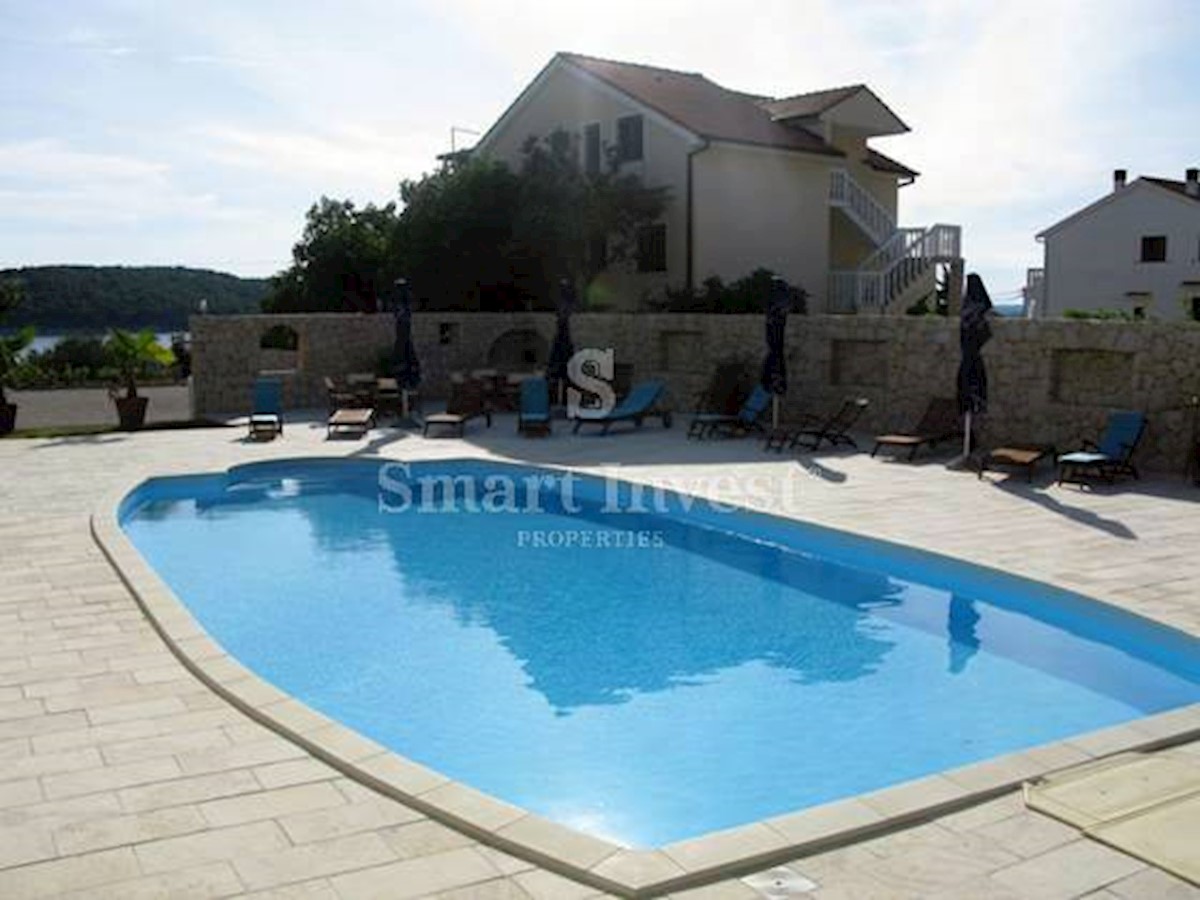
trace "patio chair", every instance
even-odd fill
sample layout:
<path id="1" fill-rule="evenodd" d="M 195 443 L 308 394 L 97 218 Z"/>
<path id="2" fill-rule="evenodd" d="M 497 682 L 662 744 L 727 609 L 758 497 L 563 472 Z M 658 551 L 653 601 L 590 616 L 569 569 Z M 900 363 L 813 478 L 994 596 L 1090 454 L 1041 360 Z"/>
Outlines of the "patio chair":
<path id="1" fill-rule="evenodd" d="M 356 408 L 358 404 L 358 394 L 347 386 L 337 383 L 327 375 L 323 380 L 327 394 L 328 410 L 330 416 L 339 409 L 348 408 Z"/>
<path id="2" fill-rule="evenodd" d="M 549 386 L 546 378 L 527 378 L 521 381 L 517 417 L 518 434 L 530 434 L 549 435 L 551 430 Z"/>
<path id="3" fill-rule="evenodd" d="M 930 400 L 921 419 L 911 432 L 879 435 L 875 439 L 875 445 L 871 454 L 873 458 L 882 447 L 908 449 L 908 460 L 912 460 L 922 446 L 935 446 L 943 441 L 962 437 L 963 431 L 957 400 L 953 398 L 935 398 Z"/>
<path id="4" fill-rule="evenodd" d="M 760 384 L 756 384 L 736 415 L 703 412 L 695 414 L 689 427 L 688 437 L 702 439 L 713 436 L 719 432 L 730 434 L 745 434 L 751 431 L 762 431 L 761 418 L 770 406 L 771 400 L 771 393 Z"/>
<path id="5" fill-rule="evenodd" d="M 846 446 L 857 450 L 857 443 L 849 433 L 869 405 L 869 399 L 862 397 L 846 399 L 834 414 L 817 426 L 801 426 L 792 433 L 787 443 L 787 448 L 811 451 L 819 449 L 823 443 L 828 443 L 831 449 Z M 781 452 L 784 445 L 779 441 L 777 449 Z M 770 436 L 767 447 L 771 447 Z"/>
<path id="6" fill-rule="evenodd" d="M 1140 476 L 1131 459 L 1145 432 L 1148 420 L 1141 412 L 1127 412 L 1110 413 L 1103 435 L 1098 442 L 1084 441 L 1081 449 L 1060 455 L 1058 459 L 1058 482 L 1071 481 L 1079 483 L 1086 477 L 1099 477 L 1111 483 L 1119 476 L 1131 476 L 1136 479 Z"/>
<path id="7" fill-rule="evenodd" d="M 282 393 L 282 381 L 274 378 L 257 378 L 253 387 L 253 409 L 248 421 L 249 431 L 249 438 L 257 440 L 270 440 L 283 434 Z"/>
<path id="8" fill-rule="evenodd" d="M 397 379 L 389 377 L 381 377 L 376 380 L 374 408 L 379 415 L 386 415 L 394 417 L 402 416 L 402 393 L 399 387 Z"/>
<path id="9" fill-rule="evenodd" d="M 665 384 L 659 380 L 646 380 L 634 385 L 627 397 L 621 401 L 608 413 L 597 417 L 577 417 L 573 431 L 577 433 L 584 424 L 600 426 L 603 434 L 607 434 L 612 425 L 620 422 L 631 421 L 640 428 L 646 418 L 656 416 L 660 417 L 665 427 L 670 428 L 672 420 L 671 412 L 660 407 L 659 403 L 665 391 Z"/>
<path id="10" fill-rule="evenodd" d="M 453 383 L 450 399 L 447 404 L 446 412 L 425 416 L 423 423 L 423 435 L 428 436 L 431 427 L 448 428 L 455 432 L 457 437 L 464 437 L 466 424 L 473 419 L 481 417 L 485 419 L 487 427 L 492 426 L 492 412 L 486 398 L 484 385 L 476 379 L 470 378 L 458 383 Z"/>

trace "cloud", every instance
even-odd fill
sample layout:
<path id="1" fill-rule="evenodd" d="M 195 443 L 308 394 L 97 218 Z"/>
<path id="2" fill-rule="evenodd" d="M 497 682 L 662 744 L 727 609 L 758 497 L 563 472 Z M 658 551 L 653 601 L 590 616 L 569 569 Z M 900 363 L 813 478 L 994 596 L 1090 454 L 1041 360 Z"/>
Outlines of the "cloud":
<path id="1" fill-rule="evenodd" d="M 99 29 L 84 27 L 73 27 L 61 39 L 62 43 L 68 46 L 104 55 L 117 57 L 128 56 L 136 52 L 134 48 L 123 42 L 113 34 Z"/>
<path id="2" fill-rule="evenodd" d="M 259 129 L 229 124 L 212 124 L 193 129 L 203 151 L 210 159 L 225 165 L 258 170 L 320 186 L 320 191 L 332 195 L 350 193 L 363 200 L 385 202 L 395 198 L 401 173 L 418 173 L 433 167 L 435 150 L 442 140 L 428 133 L 398 135 L 359 127 L 345 127 L 328 134 L 310 132 Z"/>
<path id="3" fill-rule="evenodd" d="M 181 217 L 226 222 L 245 218 L 247 212 L 224 207 L 213 193 L 184 191 L 172 181 L 170 168 L 166 163 L 129 156 L 80 151 L 57 139 L 41 139 L 0 144 L 0 208 L 4 209 L 7 220 L 52 223 L 73 228 L 126 226 L 154 220 Z"/>
<path id="4" fill-rule="evenodd" d="M 74 150 L 61 140 L 44 138 L 0 144 L 0 182 L 20 178 L 60 181 L 86 181 L 98 178 L 118 180 L 151 181 L 163 178 L 169 169 L 165 163 L 126 156 Z"/>

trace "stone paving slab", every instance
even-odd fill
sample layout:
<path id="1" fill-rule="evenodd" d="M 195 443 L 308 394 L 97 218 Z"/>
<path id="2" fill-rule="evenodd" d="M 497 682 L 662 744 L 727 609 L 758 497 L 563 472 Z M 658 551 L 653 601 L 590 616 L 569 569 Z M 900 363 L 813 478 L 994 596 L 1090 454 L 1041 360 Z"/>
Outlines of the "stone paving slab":
<path id="1" fill-rule="evenodd" d="M 247 718 L 196 681 L 170 654 L 90 539 L 88 515 L 113 488 L 145 475 L 219 470 L 247 461 L 309 455 L 404 459 L 493 454 L 503 458 L 620 471 L 623 476 L 661 482 L 682 477 L 721 496 L 712 479 L 733 472 L 768 476 L 789 487 L 782 511 L 823 524 L 920 546 L 1078 589 L 1200 635 L 1197 491 L 1176 481 L 1090 491 L 976 479 L 934 463 L 912 466 L 845 454 L 769 459 L 748 441 L 686 442 L 681 430 L 648 429 L 619 436 L 525 440 L 503 416 L 494 428 L 461 440 L 428 440 L 383 428 L 358 441 L 325 442 L 319 421 L 293 423 L 282 441 L 249 445 L 233 429 L 0 442 L 0 559 L 6 567 L 0 586 L 0 845 L 0 897 L 303 896 L 313 897 L 584 898 L 598 892 L 471 840 L 357 784 Z M 1200 897 L 1194 887 L 1022 808 L 1015 792 L 927 823 L 787 863 L 824 898 L 915 897 Z M 675 895 L 692 900 L 762 896 L 735 879 Z"/>

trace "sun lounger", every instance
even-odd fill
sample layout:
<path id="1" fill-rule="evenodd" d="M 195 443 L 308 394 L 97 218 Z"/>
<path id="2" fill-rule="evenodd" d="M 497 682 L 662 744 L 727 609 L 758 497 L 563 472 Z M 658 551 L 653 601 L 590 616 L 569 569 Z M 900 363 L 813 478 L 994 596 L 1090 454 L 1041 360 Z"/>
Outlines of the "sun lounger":
<path id="1" fill-rule="evenodd" d="M 619 403 L 607 414 L 589 418 L 580 417 L 575 420 L 574 432 L 578 432 L 583 425 L 595 425 L 601 427 L 604 434 L 608 433 L 612 425 L 620 422 L 631 421 L 640 428 L 645 419 L 654 416 L 660 417 L 665 427 L 671 427 L 671 412 L 659 406 L 666 387 L 660 380 L 647 380 L 634 385 L 627 397 Z"/>
<path id="2" fill-rule="evenodd" d="M 518 433 L 548 435 L 551 431 L 550 403 L 548 381 L 544 378 L 527 378 L 521 382 L 520 389 L 517 422 Z"/>
<path id="3" fill-rule="evenodd" d="M 483 385 L 475 379 L 469 379 L 459 383 L 452 384 L 452 393 L 445 412 L 425 416 L 423 422 L 423 434 L 428 436 L 431 428 L 435 427 L 451 429 L 458 438 L 464 436 L 466 424 L 474 418 L 483 417 L 488 428 L 492 423 L 492 411 L 485 399 Z"/>
<path id="4" fill-rule="evenodd" d="M 728 415 L 717 413 L 698 413 L 692 418 L 687 437 L 701 439 L 710 437 L 720 432 L 730 434 L 744 434 L 754 430 L 762 431 L 760 419 L 770 406 L 771 398 L 770 392 L 760 384 L 756 385 L 736 415 Z"/>
<path id="5" fill-rule="evenodd" d="M 331 378 L 327 376 L 323 379 L 327 394 L 328 408 L 330 416 L 339 409 L 348 408 L 355 408 L 359 406 L 357 392 L 342 384 L 337 383 Z"/>
<path id="6" fill-rule="evenodd" d="M 1031 445 L 1004 446 L 995 448 L 982 455 L 977 477 L 982 478 L 985 471 L 992 470 L 1017 469 L 1024 470 L 1027 481 L 1031 482 L 1034 471 L 1038 463 L 1054 457 L 1055 449 L 1052 445 Z"/>
<path id="7" fill-rule="evenodd" d="M 908 451 L 908 459 L 912 460 L 922 446 L 933 446 L 956 437 L 961 438 L 963 433 L 957 401 L 952 398 L 935 398 L 930 401 L 921 419 L 912 432 L 877 435 L 871 455 L 873 458 L 882 447 L 896 448 Z"/>
<path id="8" fill-rule="evenodd" d="M 282 383 L 276 378 L 260 378 L 255 381 L 253 391 L 253 410 L 249 418 L 249 438 L 257 440 L 269 440 L 283 433 L 282 398 Z"/>
<path id="9" fill-rule="evenodd" d="M 764 435 L 764 451 L 773 450 L 780 452 L 793 441 L 802 430 L 817 430 L 829 419 L 812 413 L 805 413 L 797 419 L 786 422 L 782 422 L 766 431 Z"/>
<path id="10" fill-rule="evenodd" d="M 327 424 L 327 437 L 339 435 L 362 437 L 375 425 L 375 413 L 374 409 L 355 408 L 337 409 L 329 418 Z"/>
<path id="11" fill-rule="evenodd" d="M 1146 417 L 1138 412 L 1117 412 L 1109 415 L 1106 429 L 1098 442 L 1085 441 L 1081 449 L 1058 456 L 1058 483 L 1066 481 L 1080 482 L 1091 477 L 1099 477 L 1111 483 L 1119 476 L 1140 477 L 1131 460 L 1144 434 L 1146 427 Z"/>
<path id="12" fill-rule="evenodd" d="M 790 449 L 816 450 L 826 443 L 832 448 L 847 446 L 857 450 L 857 444 L 849 432 L 870 404 L 867 398 L 860 397 L 846 399 L 835 413 L 817 426 L 802 426 L 789 435 L 786 446 Z M 768 436 L 767 449 L 773 445 L 772 438 Z M 781 451 L 783 446 L 776 437 L 777 449 Z"/>

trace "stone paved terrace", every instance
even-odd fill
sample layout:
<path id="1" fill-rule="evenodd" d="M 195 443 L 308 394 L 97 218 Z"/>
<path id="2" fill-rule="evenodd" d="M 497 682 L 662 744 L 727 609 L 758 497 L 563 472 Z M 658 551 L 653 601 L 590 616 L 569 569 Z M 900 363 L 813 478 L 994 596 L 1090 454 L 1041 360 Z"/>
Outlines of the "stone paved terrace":
<path id="1" fill-rule="evenodd" d="M 1091 593 L 1200 635 L 1199 490 L 1172 480 L 1090 492 L 949 472 L 939 461 L 908 465 L 843 454 L 798 459 L 765 457 L 754 442 L 686 442 L 681 429 L 573 439 L 563 429 L 546 441 L 517 439 L 511 421 L 502 417 L 489 433 L 477 425 L 463 442 L 382 430 L 361 441 L 327 441 L 319 424 L 291 424 L 284 439 L 260 446 L 243 443 L 241 430 L 212 430 L 0 443 L 0 898 L 51 896 L 132 898 L 233 896 L 329 898 L 584 898 L 596 892 L 477 843 L 351 781 L 248 718 L 203 686 L 170 654 L 91 539 L 88 515 L 110 490 L 145 475 L 223 469 L 231 464 L 280 456 L 352 454 L 400 459 L 484 455 L 586 466 L 618 466 L 628 477 L 655 478 L 767 473 L 796 479 L 789 512 L 818 522 L 942 551 Z M 1014 793 L 926 823 L 790 863 L 820 900 L 888 898 L 1156 898 L 1200 897 L 1199 890 L 1029 811 Z M 680 900 L 739 900 L 764 896 L 739 879 L 673 895 Z"/>

